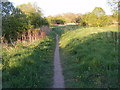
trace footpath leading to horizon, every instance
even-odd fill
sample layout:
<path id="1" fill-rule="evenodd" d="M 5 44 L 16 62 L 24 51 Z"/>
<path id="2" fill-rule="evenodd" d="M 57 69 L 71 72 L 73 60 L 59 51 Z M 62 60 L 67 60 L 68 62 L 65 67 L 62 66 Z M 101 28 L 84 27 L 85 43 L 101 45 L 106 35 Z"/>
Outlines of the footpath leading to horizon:
<path id="1" fill-rule="evenodd" d="M 54 75 L 53 80 L 54 78 L 53 88 L 65 88 L 64 83 L 64 77 L 62 71 L 61 63 L 60 62 L 59 50 L 59 46 L 58 33 L 56 36 L 56 47 L 54 55 Z"/>

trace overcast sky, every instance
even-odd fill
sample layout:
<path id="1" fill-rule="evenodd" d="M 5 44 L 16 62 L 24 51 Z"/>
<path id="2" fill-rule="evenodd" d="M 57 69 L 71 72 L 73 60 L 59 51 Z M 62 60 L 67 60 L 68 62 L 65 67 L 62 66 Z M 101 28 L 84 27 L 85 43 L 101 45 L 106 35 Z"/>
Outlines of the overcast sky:
<path id="1" fill-rule="evenodd" d="M 84 14 L 88 12 L 90 12 L 96 7 L 101 7 L 105 10 L 106 14 L 109 14 L 107 15 L 111 14 L 111 10 L 107 3 L 107 0 L 8 0 L 12 2 L 13 2 L 15 6 L 25 3 L 31 2 L 32 3 L 36 2 L 38 6 L 42 9 L 44 16 L 54 15 L 70 12 L 75 13 L 79 13 Z"/>

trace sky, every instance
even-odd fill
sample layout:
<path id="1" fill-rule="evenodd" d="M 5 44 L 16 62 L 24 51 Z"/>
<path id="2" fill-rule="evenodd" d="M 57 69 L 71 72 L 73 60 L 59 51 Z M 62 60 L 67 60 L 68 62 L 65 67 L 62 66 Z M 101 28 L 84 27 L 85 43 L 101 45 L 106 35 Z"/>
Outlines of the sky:
<path id="1" fill-rule="evenodd" d="M 13 2 L 14 5 L 17 6 L 21 4 L 27 4 L 29 2 L 34 3 L 35 1 L 40 8 L 41 8 L 44 15 L 45 16 L 52 16 L 64 13 L 69 13 L 67 12 L 73 13 L 77 13 L 84 14 L 89 12 L 93 12 L 91 11 L 96 7 L 100 7 L 104 9 L 107 15 L 113 14 L 111 12 L 111 10 L 107 3 L 107 0 L 10 0 L 8 1 Z"/>

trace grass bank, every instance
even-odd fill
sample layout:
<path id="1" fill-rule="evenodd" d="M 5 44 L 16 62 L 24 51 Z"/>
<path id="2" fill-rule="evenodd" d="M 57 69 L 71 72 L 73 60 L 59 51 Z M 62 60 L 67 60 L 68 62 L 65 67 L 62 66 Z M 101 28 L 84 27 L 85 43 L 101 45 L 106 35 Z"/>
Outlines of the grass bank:
<path id="1" fill-rule="evenodd" d="M 87 27 L 89 28 L 84 28 L 68 30 L 66 33 L 62 34 L 60 41 L 60 48 L 61 46 L 60 52 L 63 68 L 63 70 L 65 78 L 65 83 L 66 87 L 86 88 L 105 88 L 109 87 L 110 88 L 114 88 L 118 86 L 118 54 L 116 42 L 116 38 L 114 36 L 116 33 L 118 29 L 117 27 Z"/>
<path id="2" fill-rule="evenodd" d="M 47 37 L 42 40 L 39 40 L 34 42 L 28 43 L 20 43 L 16 46 L 18 46 L 18 48 L 11 47 L 5 48 L 3 48 L 3 53 L 2 57 L 3 57 L 2 63 L 3 61 L 2 74 L 3 74 L 2 78 L 3 84 L 3 88 L 42 88 L 51 87 L 53 82 L 52 83 L 53 73 L 53 60 L 55 44 L 55 35 L 52 31 L 52 33 L 47 36 Z"/>

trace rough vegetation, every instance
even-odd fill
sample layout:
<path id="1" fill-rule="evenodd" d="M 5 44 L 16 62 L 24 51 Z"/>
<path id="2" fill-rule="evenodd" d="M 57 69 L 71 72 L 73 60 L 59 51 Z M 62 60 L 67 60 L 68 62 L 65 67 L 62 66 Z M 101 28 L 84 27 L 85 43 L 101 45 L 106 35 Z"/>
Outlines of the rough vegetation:
<path id="1" fill-rule="evenodd" d="M 52 84 L 53 68 L 53 61 L 54 51 L 55 43 L 54 34 L 51 34 L 42 40 L 34 41 L 36 42 L 26 43 L 19 43 L 17 44 L 18 48 L 11 47 L 3 48 L 3 64 L 2 68 L 3 74 L 3 88 L 35 88 L 46 87 L 50 87 Z"/>
<path id="2" fill-rule="evenodd" d="M 49 25 L 47 19 L 43 17 L 42 18 L 42 13 L 40 9 L 40 7 L 39 9 L 36 5 L 36 7 L 30 4 L 31 3 L 21 5 L 15 8 L 11 2 L 2 2 L 2 28 L 3 32 L 2 35 L 4 39 L 8 41 L 8 43 L 12 43 L 9 41 L 13 40 L 11 41 L 15 41 L 21 36 L 22 36 L 23 33 L 29 31 L 31 29 L 35 30 L 33 29 L 35 28 L 40 28 L 40 26 L 45 25 Z"/>
<path id="3" fill-rule="evenodd" d="M 71 30 L 62 35 L 60 40 L 61 54 L 61 59 L 63 64 L 64 72 L 65 77 L 66 87 L 92 88 L 96 88 L 100 87 L 102 88 L 106 88 L 108 87 L 113 88 L 117 87 L 118 83 L 117 81 L 118 67 L 118 55 L 117 46 L 115 38 L 115 33 L 117 34 L 117 27 L 109 28 L 105 28 L 89 27 L 91 28 L 87 28 L 75 29 Z M 112 35 L 113 33 L 114 35 Z"/>
<path id="4" fill-rule="evenodd" d="M 2 84 L 3 88 L 42 88 L 51 87 L 53 83 L 53 60 L 55 45 L 55 34 L 58 34 L 60 38 L 60 57 L 62 64 L 63 72 L 65 79 L 65 87 L 71 88 L 75 87 L 80 88 L 114 88 L 118 87 L 118 82 L 117 78 L 118 74 L 118 51 L 120 43 L 120 33 L 117 31 L 118 29 L 117 25 L 119 25 L 118 20 L 118 14 L 116 6 L 117 4 L 119 5 L 117 0 L 108 0 L 110 5 L 112 6 L 114 11 L 113 15 L 106 15 L 104 10 L 100 7 L 97 7 L 91 12 L 84 14 L 65 13 L 61 15 L 44 17 L 42 12 L 40 8 L 34 3 L 34 5 L 30 3 L 20 5 L 16 7 L 10 2 L 0 2 L 0 6 L 2 6 L 2 35 L 0 38 L 3 44 L 2 51 L 2 63 L 0 63 L 0 68 L 2 71 Z M 41 36 L 45 36 L 42 39 Z M 24 40 L 26 42 L 20 42 Z M 19 39 L 21 40 L 19 43 Z M 115 25 L 113 26 L 110 25 Z"/>

